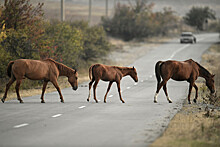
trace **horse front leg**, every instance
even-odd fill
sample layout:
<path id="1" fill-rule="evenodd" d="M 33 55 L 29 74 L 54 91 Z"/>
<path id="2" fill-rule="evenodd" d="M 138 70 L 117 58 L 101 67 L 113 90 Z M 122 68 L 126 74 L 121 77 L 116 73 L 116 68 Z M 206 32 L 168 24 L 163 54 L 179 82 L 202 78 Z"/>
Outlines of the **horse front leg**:
<path id="1" fill-rule="evenodd" d="M 194 100 L 193 100 L 195 104 L 197 102 L 198 94 L 198 88 L 196 84 L 194 82 L 194 87 L 193 85 L 194 89 L 195 87 L 196 93 Z"/>
<path id="2" fill-rule="evenodd" d="M 192 89 L 192 84 L 190 82 L 189 88 L 188 99 L 188 103 L 191 104 L 190 97 Z"/>
<path id="3" fill-rule="evenodd" d="M 120 82 L 121 81 L 117 82 L 118 91 L 120 99 L 122 102 L 123 103 L 125 103 L 123 99 L 122 98 L 121 93 Z"/>
<path id="4" fill-rule="evenodd" d="M 60 96 L 61 102 L 64 103 L 64 100 L 59 86 L 58 85 L 57 80 L 52 80 L 54 81 L 51 81 L 57 90 Z"/>
<path id="5" fill-rule="evenodd" d="M 48 81 L 44 81 L 42 91 L 41 99 L 41 103 L 45 103 L 44 99 L 44 95 L 46 88 L 46 87 L 48 83 Z"/>
<path id="6" fill-rule="evenodd" d="M 17 99 L 21 102 L 19 103 L 23 103 L 23 101 L 20 96 L 19 90 L 22 80 L 18 79 L 20 80 L 17 79 L 15 89 L 16 89 Z"/>
<path id="7" fill-rule="evenodd" d="M 111 81 L 110 81 L 108 86 L 107 91 L 104 98 L 104 103 L 106 103 L 106 98 L 109 91 L 111 87 L 113 82 Z"/>

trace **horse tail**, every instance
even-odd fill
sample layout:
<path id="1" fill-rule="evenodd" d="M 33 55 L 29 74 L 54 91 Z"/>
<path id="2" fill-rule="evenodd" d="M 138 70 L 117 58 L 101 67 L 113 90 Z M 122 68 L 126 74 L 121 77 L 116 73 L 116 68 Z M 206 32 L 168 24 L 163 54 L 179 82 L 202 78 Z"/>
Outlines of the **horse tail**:
<path id="1" fill-rule="evenodd" d="M 155 66 L 155 73 L 158 83 L 159 84 L 161 80 L 161 71 L 160 73 L 161 69 L 162 68 L 160 68 L 162 63 L 164 63 L 162 61 L 158 61 Z"/>
<path id="2" fill-rule="evenodd" d="M 10 61 L 7 67 L 7 74 L 10 78 L 11 76 L 12 66 L 14 63 L 14 61 Z"/>
<path id="3" fill-rule="evenodd" d="M 91 67 L 90 65 L 89 72 L 89 77 L 91 81 L 92 78 L 92 69 L 94 65 L 92 65 Z"/>

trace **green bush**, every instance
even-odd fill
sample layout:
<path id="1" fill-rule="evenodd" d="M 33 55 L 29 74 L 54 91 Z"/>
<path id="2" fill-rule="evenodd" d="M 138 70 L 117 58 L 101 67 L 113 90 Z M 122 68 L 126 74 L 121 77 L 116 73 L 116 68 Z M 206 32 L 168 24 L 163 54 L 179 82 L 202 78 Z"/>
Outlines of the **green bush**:
<path id="1" fill-rule="evenodd" d="M 171 10 L 171 8 L 166 8 L 161 12 L 152 12 L 153 4 L 147 4 L 147 0 L 137 0 L 135 6 L 122 5 L 118 4 L 115 11 L 114 16 L 111 18 L 107 18 L 103 17 L 102 20 L 102 24 L 106 32 L 111 35 L 117 37 L 119 37 L 125 40 L 130 40 L 134 38 L 143 38 L 151 36 L 163 35 L 167 35 L 168 31 L 177 27 L 177 19 L 175 15 L 174 16 L 174 11 Z"/>
<path id="2" fill-rule="evenodd" d="M 74 68 L 78 68 L 78 67 L 95 61 L 99 58 L 105 56 L 110 49 L 110 45 L 107 40 L 105 32 L 102 26 L 97 26 L 89 27 L 88 23 L 83 21 L 69 22 L 62 22 L 54 21 L 54 22 L 47 24 L 46 27 L 44 37 L 45 46 L 44 50 L 41 50 L 40 54 L 41 58 L 52 58 L 58 61 L 63 63 L 68 66 Z"/>
<path id="3" fill-rule="evenodd" d="M 52 58 L 58 61 L 63 63 L 68 66 L 73 68 L 78 66 L 78 62 L 80 53 L 83 49 L 82 43 L 83 43 L 81 30 L 74 28 L 71 27 L 68 23 L 62 22 L 52 22 L 54 23 L 49 23 L 46 27 L 44 35 L 45 47 L 40 53 L 41 58 Z"/>
<path id="4" fill-rule="evenodd" d="M 199 30 L 203 30 L 205 28 L 203 27 L 205 23 L 208 23 L 208 19 L 216 19 L 215 15 L 215 11 L 211 9 L 208 7 L 192 7 L 190 10 L 183 19 L 184 19 L 185 23 L 191 26 L 195 27 Z"/>

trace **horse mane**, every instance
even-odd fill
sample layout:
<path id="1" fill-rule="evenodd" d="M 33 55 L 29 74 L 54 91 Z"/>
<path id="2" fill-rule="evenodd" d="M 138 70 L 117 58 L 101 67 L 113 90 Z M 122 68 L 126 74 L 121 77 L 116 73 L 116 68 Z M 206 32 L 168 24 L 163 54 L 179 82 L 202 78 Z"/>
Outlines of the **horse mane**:
<path id="1" fill-rule="evenodd" d="M 49 61 L 54 63 L 57 67 L 59 71 L 65 71 L 69 70 L 73 71 L 74 70 L 65 65 L 54 60 L 50 58 L 47 59 L 45 59 L 45 61 Z"/>
<path id="2" fill-rule="evenodd" d="M 130 69 L 132 68 L 128 67 L 123 67 L 117 66 L 113 66 L 113 67 L 118 69 L 120 70 L 124 70 L 127 69 L 125 70 Z"/>

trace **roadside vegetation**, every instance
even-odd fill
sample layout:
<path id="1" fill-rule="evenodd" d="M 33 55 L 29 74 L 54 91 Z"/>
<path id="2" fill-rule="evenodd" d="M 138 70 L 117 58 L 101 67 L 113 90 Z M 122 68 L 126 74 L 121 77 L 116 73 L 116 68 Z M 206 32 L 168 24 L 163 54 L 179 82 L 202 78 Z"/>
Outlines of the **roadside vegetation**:
<path id="1" fill-rule="evenodd" d="M 150 145 L 150 147 L 177 147 L 175 146 L 182 147 L 208 147 L 206 146 L 215 147 L 220 146 L 220 87 L 220 43 L 216 43 L 210 47 L 208 51 L 203 55 L 202 60 L 202 64 L 210 71 L 215 74 L 215 81 L 216 91 L 217 91 L 215 95 L 210 95 L 208 90 L 203 82 L 199 80 L 196 85 L 199 85 L 199 97 L 198 104 L 192 104 L 190 105 L 185 101 L 182 109 L 174 116 L 165 132 L 155 142 Z"/>

